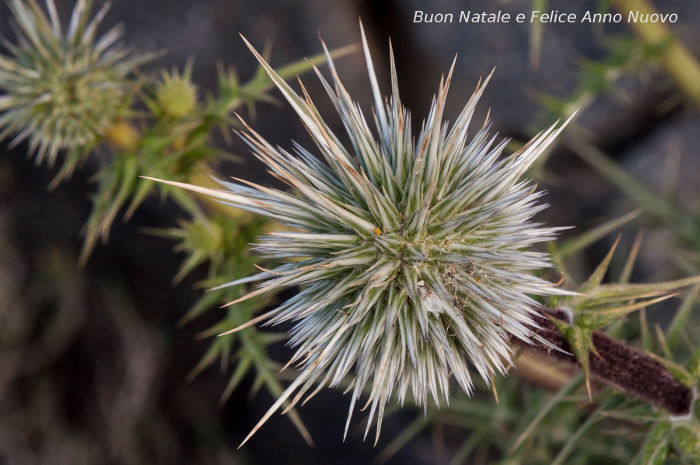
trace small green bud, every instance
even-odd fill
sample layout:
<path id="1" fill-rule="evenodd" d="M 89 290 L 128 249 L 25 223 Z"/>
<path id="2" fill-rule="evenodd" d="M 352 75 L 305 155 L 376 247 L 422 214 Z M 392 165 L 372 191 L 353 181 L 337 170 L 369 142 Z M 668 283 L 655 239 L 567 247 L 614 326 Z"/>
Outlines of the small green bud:
<path id="1" fill-rule="evenodd" d="M 187 73 L 181 76 L 174 71 L 172 74 L 164 73 L 163 78 L 158 87 L 157 92 L 157 101 L 161 109 L 168 115 L 176 117 L 183 117 L 190 113 L 195 109 L 197 101 L 196 86 L 191 82 Z"/>
<path id="2" fill-rule="evenodd" d="M 190 222 L 183 226 L 188 234 L 188 239 L 193 250 L 199 251 L 209 257 L 213 257 L 221 249 L 223 241 L 223 232 L 220 226 L 214 223 Z"/>

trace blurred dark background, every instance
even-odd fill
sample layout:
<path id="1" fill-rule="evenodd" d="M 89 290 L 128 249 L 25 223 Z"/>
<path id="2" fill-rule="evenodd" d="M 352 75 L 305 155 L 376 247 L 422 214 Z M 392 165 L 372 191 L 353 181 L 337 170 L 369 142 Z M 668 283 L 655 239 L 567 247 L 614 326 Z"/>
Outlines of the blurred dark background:
<path id="1" fill-rule="evenodd" d="M 34 166 L 22 144 L 10 151 L 5 144 L 0 159 L 0 464 L 361 464 L 374 462 L 379 451 L 413 418 L 401 412 L 388 416 L 378 448 L 362 441 L 359 418 L 344 444 L 341 437 L 349 399 L 336 391 L 325 391 L 299 411 L 317 444 L 308 448 L 286 417 L 274 416 L 243 450 L 235 447 L 274 400 L 263 390 L 254 396 L 247 395 L 253 380 L 246 380 L 223 407 L 217 404 L 228 378 L 211 368 L 189 383 L 184 379 L 209 345 L 195 336 L 218 318 L 213 314 L 180 329 L 175 324 L 201 293 L 193 285 L 204 276 L 197 271 L 175 287 L 170 282 L 181 260 L 167 240 L 143 234 L 143 226 L 171 226 L 181 214 L 175 206 L 152 199 L 126 224 L 117 221 L 107 244 L 98 247 L 84 269 L 76 265 L 81 242 L 81 228 L 89 212 L 94 168 L 90 164 L 52 192 L 46 190 L 53 174 L 49 168 Z M 446 72 L 455 54 L 458 58 L 447 114 L 455 115 L 480 78 L 497 69 L 481 102 L 478 122 L 490 108 L 495 131 L 523 141 L 548 122 L 537 94 L 567 97 L 580 83 L 582 61 L 604 59 L 610 51 L 605 45 L 610 38 L 630 33 L 625 24 L 597 26 L 575 24 L 544 26 L 538 67 L 530 64 L 529 24 L 473 25 L 412 24 L 413 11 L 505 10 L 514 13 L 530 11 L 530 0 L 473 1 L 363 0 L 286 1 L 282 0 L 121 0 L 115 1 L 104 25 L 125 24 L 125 42 L 140 52 L 168 51 L 146 68 L 182 66 L 190 56 L 195 60 L 194 79 L 202 93 L 215 90 L 217 60 L 235 66 L 243 80 L 252 74 L 256 64 L 237 34 L 242 33 L 259 48 L 272 39 L 272 65 L 278 65 L 320 52 L 319 32 L 332 48 L 359 42 L 358 18 L 362 19 L 370 38 L 376 66 L 386 84 L 389 36 L 394 43 L 402 98 L 412 111 L 415 128 L 426 113 L 442 73 Z M 698 113 L 677 99 L 673 82 L 654 67 L 619 79 L 615 94 L 596 98 L 578 119 L 596 145 L 646 183 L 660 189 L 662 168 L 669 153 L 681 153 L 677 199 L 681 203 L 697 198 L 700 173 L 697 149 L 700 144 Z M 582 231 L 635 207 L 631 201 L 566 149 L 560 147 L 550 156 L 543 184 L 551 207 L 541 217 L 549 225 L 573 225 Z M 671 238 L 663 225 L 647 224 L 647 239 L 634 279 L 665 279 L 683 274 L 663 254 Z M 259 105 L 251 124 L 272 142 L 287 145 L 291 138 L 306 143 L 306 135 L 287 106 Z M 677 12 L 679 19 L 672 29 L 696 55 L 700 50 L 700 10 L 696 1 L 653 1 L 658 10 Z M 431 434 L 424 434 L 400 451 L 389 463 L 446 464 L 451 451 L 436 449 Z M 338 69 L 352 95 L 367 108 L 369 93 L 362 57 L 357 53 L 338 60 Z M 227 166 L 224 175 L 269 180 L 237 140 L 231 150 L 244 156 L 247 163 Z M 574 267 L 584 274 L 604 254 L 609 242 L 590 247 Z M 303 79 L 325 115 L 338 124 L 321 88 L 310 74 Z M 550 8 L 578 12 L 597 8 L 598 2 L 550 1 Z M 0 34 L 12 39 L 7 5 L 0 3 Z M 73 5 L 72 0 L 55 0 L 65 19 Z M 628 247 L 639 224 L 631 226 L 623 237 L 623 246 Z M 289 353 L 281 347 L 274 356 L 283 361 Z"/>

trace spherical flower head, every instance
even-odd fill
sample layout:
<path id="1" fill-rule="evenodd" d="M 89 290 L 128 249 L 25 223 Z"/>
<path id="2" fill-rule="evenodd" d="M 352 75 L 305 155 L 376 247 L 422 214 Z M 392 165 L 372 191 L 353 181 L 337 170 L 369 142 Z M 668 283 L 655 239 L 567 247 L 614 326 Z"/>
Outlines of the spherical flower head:
<path id="1" fill-rule="evenodd" d="M 100 37 L 96 36 L 97 29 L 108 9 L 108 2 L 101 8 L 94 18 L 90 19 L 91 1 L 78 0 L 66 32 L 62 27 L 53 0 L 46 0 L 47 13 L 33 0 L 10 0 L 9 5 L 14 15 L 18 45 L 4 43 L 11 56 L 0 57 L 0 101 L 0 139 L 17 132 L 14 143 L 29 139 L 30 152 L 36 153 L 38 163 L 47 158 L 51 164 L 59 151 L 85 147 L 93 144 L 97 136 L 103 133 L 115 119 L 128 109 L 130 98 L 136 87 L 136 82 L 128 77 L 137 65 L 144 61 L 147 57 L 135 57 L 117 44 L 122 32 L 119 27 L 113 28 Z"/>
<path id="2" fill-rule="evenodd" d="M 408 393 L 419 405 L 448 398 L 451 375 L 468 394 L 473 388 L 470 366 L 488 383 L 496 373 L 504 373 L 511 361 L 510 337 L 530 341 L 538 304 L 531 296 L 564 293 L 554 285 L 531 273 L 550 265 L 547 254 L 528 250 L 534 244 L 552 239 L 558 229 L 542 227 L 531 218 L 545 206 L 537 202 L 541 194 L 521 176 L 554 140 L 561 129 L 549 128 L 512 155 L 502 156 L 506 143 L 488 135 L 488 122 L 471 138 L 466 131 L 484 87 L 480 84 L 452 125 L 442 120 L 451 74 L 441 83 L 428 116 L 414 140 L 408 111 L 401 105 L 392 53 L 391 64 L 392 97 L 384 104 L 363 33 L 364 50 L 374 101 L 375 133 L 342 84 L 327 50 L 330 82 L 316 70 L 344 125 L 350 144 L 345 146 L 321 117 L 304 88 L 299 96 L 248 43 L 258 60 L 300 118 L 323 161 L 297 144 L 292 152 L 274 147 L 249 127 L 243 135 L 256 157 L 266 164 L 274 176 L 292 188 L 289 192 L 245 182 L 225 183 L 226 191 L 170 183 L 214 196 L 242 208 L 268 216 L 294 229 L 262 236 L 255 248 L 281 265 L 227 285 L 260 282 L 257 288 L 238 301 L 287 286 L 299 286 L 298 294 L 232 332 L 265 320 L 266 324 L 293 323 L 289 344 L 297 349 L 289 362 L 301 368 L 299 374 L 250 434 L 288 401 L 288 408 L 326 386 L 336 386 L 348 375 L 351 380 L 350 415 L 365 388 L 369 410 L 367 430 L 376 418 L 378 438 L 384 407 L 393 395 L 402 402 Z"/>
<path id="3" fill-rule="evenodd" d="M 176 71 L 169 73 L 163 72 L 162 79 L 158 86 L 156 93 L 157 101 L 159 106 L 165 114 L 179 118 L 186 116 L 196 108 L 197 100 L 197 94 L 195 85 L 191 81 L 190 77 L 191 69 L 191 61 L 187 66 L 182 76 Z"/>

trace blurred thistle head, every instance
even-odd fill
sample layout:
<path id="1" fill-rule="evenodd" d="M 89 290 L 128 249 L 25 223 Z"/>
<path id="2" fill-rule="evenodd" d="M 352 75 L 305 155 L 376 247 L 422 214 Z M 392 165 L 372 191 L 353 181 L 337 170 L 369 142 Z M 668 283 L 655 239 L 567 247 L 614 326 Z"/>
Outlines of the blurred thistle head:
<path id="1" fill-rule="evenodd" d="M 36 153 L 37 163 L 46 159 L 53 164 L 59 151 L 75 149 L 87 150 L 95 141 L 117 118 L 128 110 L 131 96 L 137 88 L 137 81 L 128 76 L 149 57 L 134 55 L 119 45 L 121 27 L 114 27 L 101 36 L 97 36 L 97 30 L 110 5 L 106 3 L 91 20 L 91 0 L 77 0 L 66 31 L 62 26 L 53 0 L 46 0 L 46 12 L 33 0 L 9 0 L 9 6 L 14 16 L 14 27 L 18 45 L 3 41 L 10 56 L 0 56 L 0 102 L 0 140 L 16 133 L 13 144 L 29 139 L 30 153 Z"/>
<path id="2" fill-rule="evenodd" d="M 441 399 L 447 400 L 451 375 L 468 394 L 473 388 L 470 364 L 487 383 L 510 366 L 513 351 L 508 339 L 539 340 L 532 330 L 539 305 L 532 296 L 565 293 L 531 272 L 550 266 L 547 254 L 528 250 L 534 244 L 553 239 L 557 230 L 532 221 L 533 216 L 545 207 L 530 182 L 519 179 L 562 130 L 553 127 L 541 133 L 515 154 L 502 156 L 506 143 L 488 135 L 488 120 L 471 139 L 466 131 L 485 84 L 479 85 L 451 126 L 442 118 L 452 71 L 442 82 L 416 140 L 413 136 L 409 112 L 401 105 L 392 51 L 391 56 L 391 98 L 383 102 L 363 31 L 362 38 L 374 104 L 375 133 L 342 84 L 327 50 L 330 81 L 315 69 L 342 121 L 351 145 L 345 146 L 322 118 L 304 87 L 300 96 L 246 43 L 302 121 L 324 162 L 296 143 L 292 152 L 274 147 L 248 126 L 243 136 L 257 158 L 266 163 L 272 174 L 292 188 L 288 192 L 240 180 L 236 183 L 222 182 L 226 190 L 215 190 L 178 183 L 171 184 L 207 194 L 239 207 L 270 217 L 294 229 L 262 236 L 255 249 L 282 264 L 228 285 L 258 282 L 257 288 L 236 302 L 288 286 L 299 286 L 298 294 L 233 331 L 264 321 L 268 324 L 293 323 L 289 342 L 296 350 L 289 363 L 300 367 L 299 374 L 245 440 L 287 401 L 289 409 L 307 395 L 307 400 L 325 386 L 334 387 L 351 373 L 349 421 L 357 400 L 366 391 L 369 414 L 365 435 L 376 418 L 378 438 L 385 405 L 394 394 L 402 403 L 408 393 L 422 406 L 432 397 L 438 406 Z"/>

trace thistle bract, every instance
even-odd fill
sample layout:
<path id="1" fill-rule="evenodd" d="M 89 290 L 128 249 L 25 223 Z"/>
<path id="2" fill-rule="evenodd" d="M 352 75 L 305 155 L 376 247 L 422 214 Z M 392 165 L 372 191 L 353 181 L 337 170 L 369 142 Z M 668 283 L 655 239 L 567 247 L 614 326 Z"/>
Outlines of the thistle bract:
<path id="1" fill-rule="evenodd" d="M 34 0 L 10 0 L 9 5 L 16 21 L 15 28 L 18 45 L 3 42 L 11 56 L 0 56 L 0 90 L 5 94 L 0 96 L 0 139 L 17 132 L 14 142 L 29 139 L 30 152 L 36 153 L 38 163 L 47 158 L 51 164 L 60 150 L 82 149 L 92 144 L 118 116 L 128 108 L 136 82 L 128 78 L 129 73 L 148 57 L 133 56 L 117 43 L 121 35 L 120 27 L 113 27 L 101 37 L 97 36 L 97 29 L 108 8 L 108 2 L 101 8 L 94 18 L 90 19 L 91 1 L 77 0 L 67 31 L 63 29 L 53 0 L 46 0 L 48 16 Z"/>
<path id="2" fill-rule="evenodd" d="M 420 405 L 432 397 L 436 403 L 447 399 L 451 375 L 468 394 L 473 387 L 470 364 L 488 383 L 496 373 L 504 373 L 511 361 L 510 337 L 530 341 L 538 304 L 531 296 L 564 292 L 530 272 L 550 265 L 546 254 L 527 250 L 533 244 L 552 239 L 557 230 L 533 222 L 531 217 L 544 208 L 531 183 L 519 179 L 562 129 L 553 127 L 538 135 L 516 154 L 502 156 L 506 143 L 488 135 L 488 121 L 471 139 L 466 132 L 484 85 L 479 85 L 451 126 L 442 118 L 452 71 L 441 84 L 428 116 L 414 141 L 408 111 L 401 105 L 393 56 L 391 60 L 392 97 L 383 103 L 364 35 L 363 44 L 375 106 L 373 112 L 376 134 L 342 85 L 329 55 L 330 81 L 316 71 L 341 118 L 351 145 L 346 148 L 321 117 L 303 86 L 300 96 L 247 44 L 300 118 L 323 160 L 297 144 L 292 152 L 274 147 L 249 127 L 243 135 L 256 157 L 292 189 L 288 192 L 246 182 L 224 183 L 226 191 L 170 183 L 214 196 L 239 207 L 268 216 L 294 229 L 261 237 L 255 249 L 281 265 L 227 285 L 260 282 L 254 290 L 240 300 L 288 286 L 299 286 L 298 294 L 232 332 L 265 320 L 266 324 L 293 323 L 289 344 L 297 349 L 290 361 L 301 369 L 297 377 L 250 434 L 287 402 L 290 406 L 328 386 L 335 386 L 350 374 L 350 416 L 364 389 L 368 396 L 369 416 L 367 430 L 376 418 L 378 438 L 384 409 L 393 393 L 402 403 L 408 393 Z"/>

